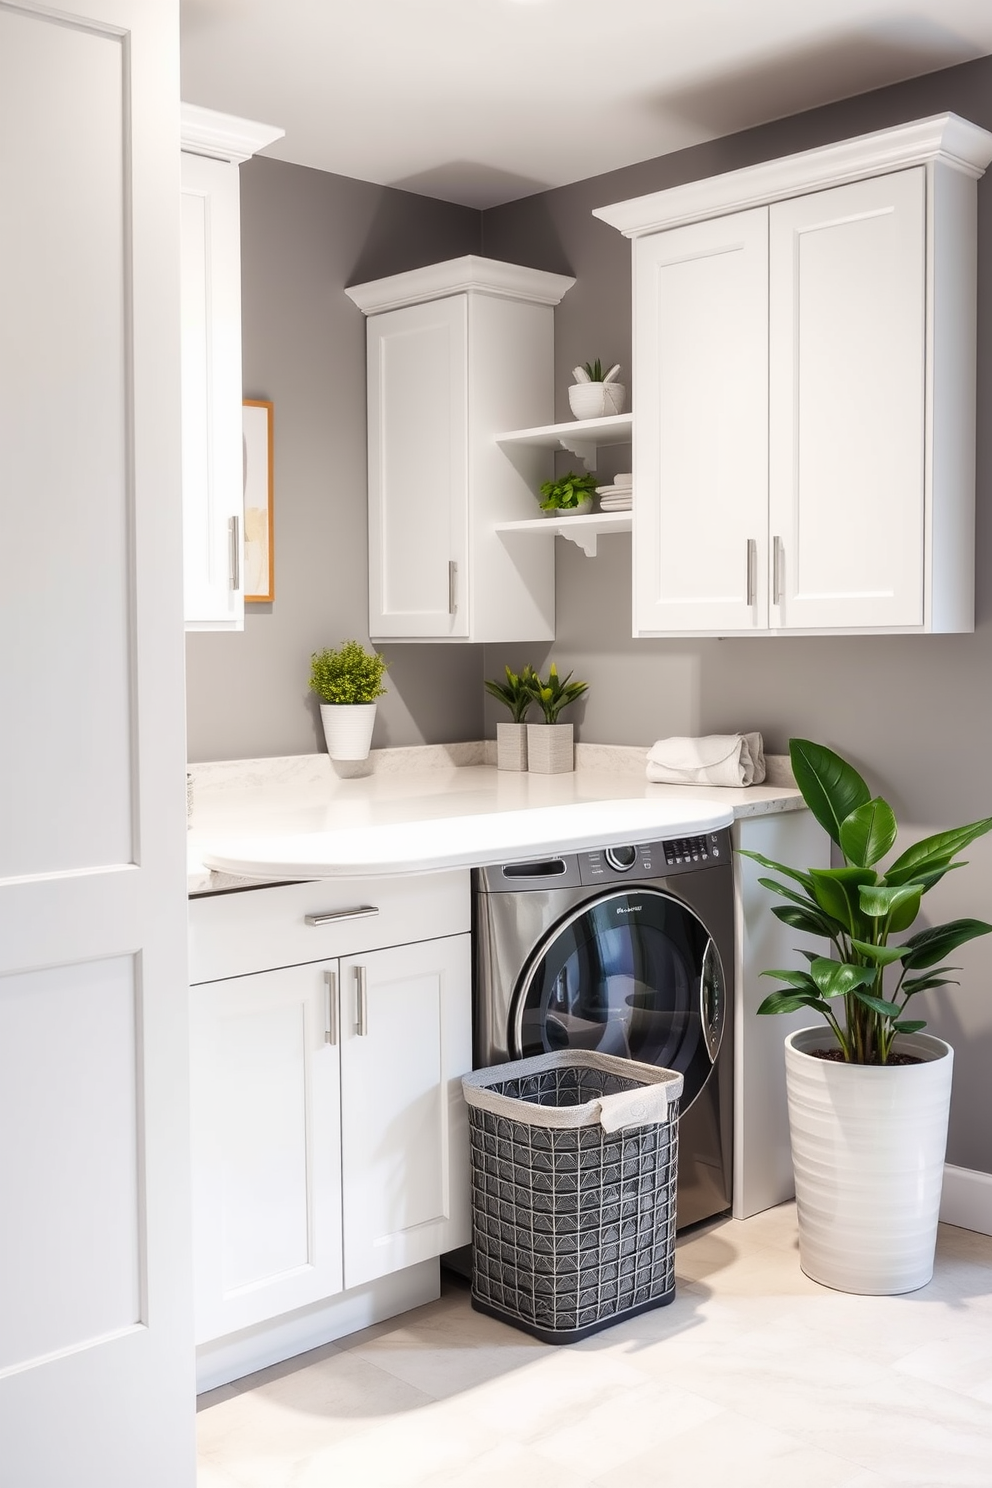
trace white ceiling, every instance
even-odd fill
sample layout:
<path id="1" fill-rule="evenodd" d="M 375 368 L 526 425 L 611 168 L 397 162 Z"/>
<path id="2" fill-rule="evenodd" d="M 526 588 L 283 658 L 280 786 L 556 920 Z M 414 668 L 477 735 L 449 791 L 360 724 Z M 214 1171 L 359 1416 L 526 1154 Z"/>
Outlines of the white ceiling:
<path id="1" fill-rule="evenodd" d="M 992 0 L 181 0 L 183 100 L 285 128 L 285 137 L 265 153 L 288 161 L 484 208 L 651 157 L 992 52 Z"/>

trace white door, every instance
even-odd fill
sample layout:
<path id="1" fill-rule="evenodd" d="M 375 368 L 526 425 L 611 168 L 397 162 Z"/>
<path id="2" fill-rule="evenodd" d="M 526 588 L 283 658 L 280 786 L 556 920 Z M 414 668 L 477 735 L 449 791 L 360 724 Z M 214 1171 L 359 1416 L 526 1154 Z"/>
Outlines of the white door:
<path id="1" fill-rule="evenodd" d="M 471 1068 L 471 938 L 466 934 L 373 952 L 341 962 L 342 1114 L 342 1163 L 345 1285 L 348 1289 L 467 1243 L 470 1238 L 468 1138 L 461 1076 Z"/>
<path id="2" fill-rule="evenodd" d="M 310 964 L 198 985 L 191 991 L 191 1020 L 196 1326 L 197 1343 L 216 1338 L 341 1292 L 342 1284 L 340 1180 L 340 1085 L 335 962 Z"/>
<path id="3" fill-rule="evenodd" d="M 180 1488 L 194 1483 L 194 1382 L 189 1197 L 179 365 L 179 11 L 175 0 L 68 0 L 55 11 L 0 0 L 0 192 L 6 225 L 0 245 L 0 429 L 3 535 L 0 890 L 0 1477 L 14 1488 Z"/>
<path id="4" fill-rule="evenodd" d="M 467 296 L 457 295 L 368 317 L 368 377 L 370 637 L 463 637 L 468 635 L 467 512 Z"/>
<path id="5" fill-rule="evenodd" d="M 919 626 L 924 622 L 925 171 L 921 167 L 774 204 L 770 210 L 770 531 L 773 573 L 772 626 L 784 629 Z"/>
<path id="6" fill-rule="evenodd" d="M 688 631 L 726 633 L 767 627 L 767 208 L 761 208 L 645 237 L 636 242 L 634 258 L 635 389 L 634 452 L 636 483 L 633 524 L 635 636 Z"/>
<path id="7" fill-rule="evenodd" d="M 244 466 L 242 412 L 240 189 L 239 165 L 183 152 L 181 159 L 182 201 L 181 209 L 182 415 L 185 615 L 188 630 L 244 628 L 243 571 Z"/>

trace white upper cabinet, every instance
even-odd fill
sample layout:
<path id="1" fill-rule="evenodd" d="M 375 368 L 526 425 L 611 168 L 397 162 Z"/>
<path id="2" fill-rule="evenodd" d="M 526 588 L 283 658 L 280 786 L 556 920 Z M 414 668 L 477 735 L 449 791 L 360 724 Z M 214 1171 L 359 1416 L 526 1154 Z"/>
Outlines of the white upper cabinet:
<path id="1" fill-rule="evenodd" d="M 283 135 L 284 131 L 184 104 L 182 110 L 181 313 L 185 618 L 187 629 L 242 629 L 244 616 L 243 584 L 243 474 L 239 164 Z"/>
<path id="2" fill-rule="evenodd" d="M 347 289 L 348 295 L 368 317 L 369 576 L 370 636 L 377 640 L 442 640 L 474 642 L 552 639 L 554 633 L 554 556 L 551 544 L 530 544 L 497 532 L 498 525 L 538 515 L 537 484 L 550 473 L 549 454 L 528 449 L 513 459 L 495 443 L 496 433 L 553 418 L 553 309 L 574 280 L 471 255 Z"/>
<path id="3" fill-rule="evenodd" d="M 596 212 L 634 240 L 634 635 L 965 631 L 973 629 L 976 285 L 976 183 L 992 156 L 992 136 L 949 114 L 609 207 Z"/>

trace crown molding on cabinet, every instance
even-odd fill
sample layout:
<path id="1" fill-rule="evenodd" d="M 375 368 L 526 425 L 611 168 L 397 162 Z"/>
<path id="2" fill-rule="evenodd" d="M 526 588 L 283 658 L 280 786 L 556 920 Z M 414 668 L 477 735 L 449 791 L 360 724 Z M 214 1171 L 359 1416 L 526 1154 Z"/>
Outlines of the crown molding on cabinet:
<path id="1" fill-rule="evenodd" d="M 285 135 L 285 130 L 235 116 L 228 115 L 184 102 L 181 106 L 181 150 L 238 165 Z"/>
<path id="2" fill-rule="evenodd" d="M 501 298 L 555 306 L 575 282 L 574 278 L 475 255 L 464 256 L 346 288 L 345 292 L 366 316 L 465 292 L 478 292 Z"/>
<path id="3" fill-rule="evenodd" d="M 778 200 L 938 160 L 977 180 L 992 160 L 992 134 L 954 114 L 946 113 L 808 151 L 595 209 L 592 213 L 631 239 L 694 221 L 760 206 Z"/>

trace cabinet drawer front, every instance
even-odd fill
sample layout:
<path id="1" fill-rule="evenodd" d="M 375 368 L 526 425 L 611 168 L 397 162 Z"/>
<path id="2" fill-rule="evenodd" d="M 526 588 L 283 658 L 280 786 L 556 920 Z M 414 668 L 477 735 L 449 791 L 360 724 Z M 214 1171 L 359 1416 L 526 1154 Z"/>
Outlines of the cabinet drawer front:
<path id="1" fill-rule="evenodd" d="M 468 871 L 353 881 L 324 880 L 200 897 L 189 902 L 190 982 L 199 983 L 465 932 L 470 928 L 470 896 Z M 307 917 L 340 916 L 318 924 L 307 924 Z M 372 908 L 375 914 L 358 914 Z"/>

